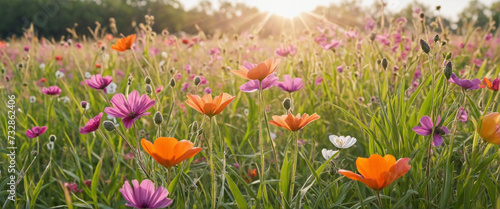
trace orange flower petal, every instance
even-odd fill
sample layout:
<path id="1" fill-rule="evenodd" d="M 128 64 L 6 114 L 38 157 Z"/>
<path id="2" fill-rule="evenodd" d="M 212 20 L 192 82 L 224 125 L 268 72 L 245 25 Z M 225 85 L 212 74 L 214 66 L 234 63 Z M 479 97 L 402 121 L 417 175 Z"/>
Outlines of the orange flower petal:
<path id="1" fill-rule="evenodd" d="M 162 158 L 168 161 L 173 161 L 174 155 L 174 148 L 177 143 L 178 143 L 177 139 L 170 137 L 160 137 L 155 140 L 154 143 L 156 153 Z M 172 164 L 169 165 L 173 166 Z"/>

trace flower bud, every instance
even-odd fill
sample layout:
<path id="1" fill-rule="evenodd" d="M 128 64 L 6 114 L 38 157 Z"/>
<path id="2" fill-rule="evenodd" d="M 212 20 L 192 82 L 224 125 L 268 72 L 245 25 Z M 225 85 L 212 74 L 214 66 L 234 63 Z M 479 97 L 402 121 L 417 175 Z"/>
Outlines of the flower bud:
<path id="1" fill-rule="evenodd" d="M 450 79 L 452 72 L 452 63 L 450 60 L 446 65 L 445 67 L 444 74 L 448 81 Z"/>
<path id="2" fill-rule="evenodd" d="M 381 64 L 385 71 L 387 69 L 388 65 L 388 60 L 385 58 L 383 58 Z"/>
<path id="3" fill-rule="evenodd" d="M 54 146 L 54 142 L 49 142 L 47 145 L 47 149 L 49 150 L 53 150 Z"/>
<path id="4" fill-rule="evenodd" d="M 157 125 L 161 125 L 163 122 L 163 117 L 161 113 L 162 112 L 157 111 L 154 116 L 154 123 Z"/>
<path id="5" fill-rule="evenodd" d="M 198 129 L 198 125 L 197 121 L 194 121 L 191 126 L 191 132 L 193 133 L 197 131 Z"/>
<path id="6" fill-rule="evenodd" d="M 198 76 L 197 75 L 194 79 L 194 83 L 197 87 L 201 82 L 201 78 Z"/>
<path id="7" fill-rule="evenodd" d="M 478 130 L 479 134 L 484 141 L 498 145 L 500 145 L 500 129 L 496 128 L 500 126 L 500 113 L 496 112 L 495 112 L 485 115 L 481 120 L 480 129 Z"/>
<path id="8" fill-rule="evenodd" d="M 116 128 L 113 122 L 111 121 L 104 121 L 103 124 L 104 128 L 108 131 L 112 131 L 116 129 Z"/>
<path id="9" fill-rule="evenodd" d="M 151 84 L 151 78 L 150 77 L 146 77 L 145 80 L 146 85 L 147 84 Z"/>
<path id="10" fill-rule="evenodd" d="M 420 39 L 420 44 L 423 51 L 427 54 L 430 52 L 430 48 L 427 42 L 422 39 Z"/>
<path id="11" fill-rule="evenodd" d="M 436 42 L 440 40 L 440 38 L 438 34 L 436 34 L 433 39 L 435 43 Z"/>
<path id="12" fill-rule="evenodd" d="M 175 68 L 171 68 L 169 71 L 170 74 L 173 74 L 175 72 Z"/>
<path id="13" fill-rule="evenodd" d="M 31 151 L 31 155 L 34 157 L 35 157 L 39 154 L 38 153 L 36 150 L 32 150 L 34 151 Z"/>
<path id="14" fill-rule="evenodd" d="M 175 87 L 176 83 L 175 79 L 172 78 L 170 81 L 170 85 L 173 89 Z"/>
<path id="15" fill-rule="evenodd" d="M 370 40 L 373 41 L 375 40 L 376 36 L 376 34 L 375 33 L 371 33 L 370 36 Z"/>
<path id="16" fill-rule="evenodd" d="M 49 136 L 49 141 L 51 142 L 55 142 L 57 138 L 56 137 L 56 136 L 52 134 L 52 135 Z"/>
<path id="17" fill-rule="evenodd" d="M 286 98 L 283 102 L 282 104 L 286 111 L 287 109 L 287 111 L 290 110 L 291 106 L 291 100 L 290 98 Z"/>
<path id="18" fill-rule="evenodd" d="M 89 108 L 89 106 L 88 102 L 84 101 L 81 101 L 80 106 L 81 104 L 81 106 L 84 110 Z"/>
<path id="19" fill-rule="evenodd" d="M 152 89 L 151 85 L 147 84 L 146 85 L 146 93 L 149 95 L 153 94 L 152 93 Z"/>

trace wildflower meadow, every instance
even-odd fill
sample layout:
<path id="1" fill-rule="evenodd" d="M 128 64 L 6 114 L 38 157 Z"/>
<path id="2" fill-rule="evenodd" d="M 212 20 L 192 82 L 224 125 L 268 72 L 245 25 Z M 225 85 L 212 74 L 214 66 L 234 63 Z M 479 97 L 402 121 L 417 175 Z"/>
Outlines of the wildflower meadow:
<path id="1" fill-rule="evenodd" d="M 281 28 L 278 35 L 261 35 L 262 26 L 255 24 L 238 33 L 222 31 L 209 32 L 199 28 L 193 33 L 170 32 L 167 28 L 157 31 L 153 26 L 162 20 L 147 14 L 131 25 L 132 33 L 117 27 L 114 20 L 98 23 L 82 34 L 70 27 L 63 37 L 40 36 L 33 24 L 24 28 L 22 34 L 0 39 L 1 152 L 0 159 L 0 205 L 5 208 L 307 208 L 500 208 L 500 115 L 499 110 L 500 36 L 492 18 L 483 26 L 465 25 L 451 31 L 439 15 L 429 21 L 424 14 L 443 8 L 412 8 L 408 17 L 385 14 L 383 4 L 376 16 L 362 17 L 362 25 L 341 26 L 318 16 L 307 24 Z"/>

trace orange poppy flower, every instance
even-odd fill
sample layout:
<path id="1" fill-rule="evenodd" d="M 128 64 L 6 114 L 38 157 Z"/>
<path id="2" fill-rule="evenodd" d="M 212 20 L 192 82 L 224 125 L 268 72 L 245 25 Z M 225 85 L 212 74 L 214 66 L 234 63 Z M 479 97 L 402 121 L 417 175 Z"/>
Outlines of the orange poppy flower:
<path id="1" fill-rule="evenodd" d="M 486 115 L 482 118 L 480 128 L 478 131 L 481 137 L 484 140 L 490 143 L 500 145 L 500 113 L 496 112 L 493 112 Z"/>
<path id="2" fill-rule="evenodd" d="M 356 161 L 357 170 L 361 174 L 356 174 L 351 171 L 341 169 L 337 172 L 353 180 L 359 181 L 376 191 L 379 191 L 390 185 L 392 182 L 401 177 L 409 171 L 411 167 L 408 163 L 411 158 L 404 158 L 397 160 L 391 155 L 386 155 L 383 157 L 377 154 L 373 154 L 368 158 L 364 158 L 358 157 Z"/>
<path id="3" fill-rule="evenodd" d="M 54 56 L 54 59 L 58 61 L 62 61 L 63 59 L 63 57 L 59 55 L 55 55 L 57 56 Z"/>
<path id="4" fill-rule="evenodd" d="M 115 37 L 111 34 L 107 34 L 106 33 L 105 38 L 110 41 L 111 40 Z"/>
<path id="5" fill-rule="evenodd" d="M 178 141 L 177 139 L 169 137 L 160 137 L 155 140 L 154 144 L 150 142 L 145 139 L 142 139 L 141 144 L 144 150 L 155 159 L 156 162 L 162 165 L 167 168 L 171 168 L 171 167 L 176 165 L 183 161 L 192 157 L 203 149 L 200 147 L 192 147 L 194 146 L 192 142 L 185 140 Z"/>
<path id="6" fill-rule="evenodd" d="M 189 94 L 187 95 L 189 99 L 186 102 L 188 105 L 199 112 L 211 117 L 220 113 L 235 97 L 230 95 L 226 93 L 223 93 L 218 96 L 217 96 L 212 99 L 212 98 L 211 94 L 205 94 L 201 99 L 199 96 L 195 95 L 191 95 Z"/>
<path id="7" fill-rule="evenodd" d="M 304 127 L 309 123 L 314 121 L 320 118 L 320 116 L 315 113 L 310 116 L 309 115 L 305 113 L 301 116 L 298 114 L 294 117 L 291 113 L 287 115 L 276 116 L 272 116 L 273 120 L 269 121 L 270 124 L 280 127 L 282 127 L 294 132 L 300 130 Z"/>
<path id="8" fill-rule="evenodd" d="M 498 78 L 497 78 L 492 81 L 489 79 L 485 77 L 484 79 L 483 77 L 483 83 L 484 81 L 485 85 L 481 85 L 480 83 L 479 87 L 482 88 L 487 87 L 489 89 L 494 91 L 498 91 L 499 89 L 500 83 L 500 79 Z"/>
<path id="9" fill-rule="evenodd" d="M 136 34 L 132 34 L 124 38 L 119 39 L 113 46 L 112 44 L 112 49 L 117 50 L 115 51 L 123 52 L 127 50 L 131 49 L 132 44 L 135 42 L 136 38 Z"/>
<path id="10" fill-rule="evenodd" d="M 280 59 L 275 59 L 271 57 L 265 61 L 261 63 L 257 64 L 254 64 L 246 62 L 243 66 L 240 66 L 239 70 L 233 70 L 232 72 L 237 75 L 243 78 L 250 80 L 257 80 L 261 81 L 269 75 L 273 73 L 274 73 L 280 62 Z"/>

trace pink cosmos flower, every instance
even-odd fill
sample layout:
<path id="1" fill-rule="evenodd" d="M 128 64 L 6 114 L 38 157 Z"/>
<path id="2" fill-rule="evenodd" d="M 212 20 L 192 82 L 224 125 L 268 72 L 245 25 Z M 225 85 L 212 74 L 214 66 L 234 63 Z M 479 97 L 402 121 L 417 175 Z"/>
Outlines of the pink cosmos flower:
<path id="1" fill-rule="evenodd" d="M 278 48 L 275 50 L 275 54 L 282 57 L 285 57 L 289 55 L 294 56 L 297 52 L 297 48 L 292 44 L 291 44 L 287 47 L 283 47 Z"/>
<path id="2" fill-rule="evenodd" d="M 322 43 L 321 46 L 323 49 L 331 50 L 336 48 L 340 46 L 342 42 L 342 40 L 337 40 L 333 39 L 329 42 L 331 43 Z"/>
<path id="3" fill-rule="evenodd" d="M 455 73 L 452 73 L 449 82 L 459 85 L 461 87 L 466 90 L 474 90 L 479 88 L 479 84 L 482 82 L 478 79 L 469 80 L 467 79 L 461 79 L 457 77 Z"/>
<path id="4" fill-rule="evenodd" d="M 25 134 L 29 138 L 35 138 L 41 135 L 46 132 L 47 128 L 47 126 L 40 127 L 36 126 L 34 127 L 30 130 L 28 129 Z"/>
<path id="5" fill-rule="evenodd" d="M 145 94 L 141 96 L 139 95 L 138 91 L 132 91 L 128 96 L 127 100 L 124 95 L 120 93 L 113 96 L 110 101 L 114 107 L 106 107 L 104 111 L 107 114 L 117 118 L 121 118 L 125 128 L 129 129 L 133 125 L 136 120 L 145 115 L 149 115 L 151 113 L 147 111 L 155 104 L 155 100 L 151 99 Z"/>
<path id="6" fill-rule="evenodd" d="M 144 179 L 140 184 L 137 180 L 132 180 L 133 188 L 127 180 L 121 189 L 119 190 L 127 202 L 126 206 L 130 207 L 139 208 L 152 208 L 150 209 L 169 207 L 173 202 L 173 200 L 168 198 L 167 197 L 169 193 L 168 190 L 160 186 L 161 187 L 156 188 L 153 182 L 148 179 Z"/>
<path id="7" fill-rule="evenodd" d="M 288 74 L 283 77 L 285 77 L 284 82 L 277 82 L 277 87 L 284 91 L 291 93 L 297 91 L 301 89 L 304 85 L 302 81 L 302 78 L 296 78 L 292 79 Z"/>
<path id="8" fill-rule="evenodd" d="M 52 95 L 59 96 L 61 94 L 62 90 L 57 86 L 50 86 L 49 88 L 43 87 L 42 91 L 40 91 L 44 94 L 48 95 Z"/>
<path id="9" fill-rule="evenodd" d="M 468 119 L 468 115 L 464 108 L 462 107 L 460 107 L 457 115 L 457 119 L 458 119 L 462 122 L 466 122 Z"/>
<path id="10" fill-rule="evenodd" d="M 208 87 L 207 86 L 204 90 L 204 93 L 207 94 L 211 94 L 212 92 L 212 90 Z"/>
<path id="11" fill-rule="evenodd" d="M 90 79 L 87 79 L 85 80 L 87 85 L 92 88 L 98 90 L 102 90 L 105 92 L 106 92 L 106 88 L 113 80 L 114 79 L 110 76 L 104 76 L 104 77 L 100 74 L 96 74 L 98 75 L 92 75 Z"/>
<path id="12" fill-rule="evenodd" d="M 365 21 L 366 21 L 365 26 L 364 25 L 366 31 L 371 31 L 375 28 L 376 24 L 375 20 L 371 19 L 373 18 L 367 17 L 366 16 Z"/>
<path id="13" fill-rule="evenodd" d="M 88 121 L 85 126 L 80 129 L 80 132 L 81 134 L 85 134 L 90 133 L 95 131 L 99 128 L 102 116 L 103 116 L 103 113 L 101 112 L 96 116 Z"/>
<path id="14" fill-rule="evenodd" d="M 433 133 L 433 142 L 434 146 L 439 146 L 441 145 L 443 141 L 442 136 L 446 134 L 449 134 L 449 130 L 445 127 L 441 126 L 441 120 L 440 116 L 438 116 L 435 127 L 430 117 L 428 116 L 423 116 L 420 120 L 420 122 L 421 126 L 415 126 L 412 130 L 416 132 L 418 135 L 425 136 L 429 135 Z"/>
<path id="15" fill-rule="evenodd" d="M 241 91 L 249 93 L 254 92 L 260 89 L 262 85 L 262 90 L 268 89 L 276 85 L 276 84 L 279 79 L 280 78 L 275 77 L 274 73 L 272 73 L 262 80 L 262 84 L 259 81 L 260 80 L 253 80 L 249 81 L 239 87 Z"/>
<path id="16" fill-rule="evenodd" d="M 317 76 L 316 80 L 315 78 L 315 85 L 320 85 L 322 83 L 323 79 L 324 78 L 320 76 Z"/>

